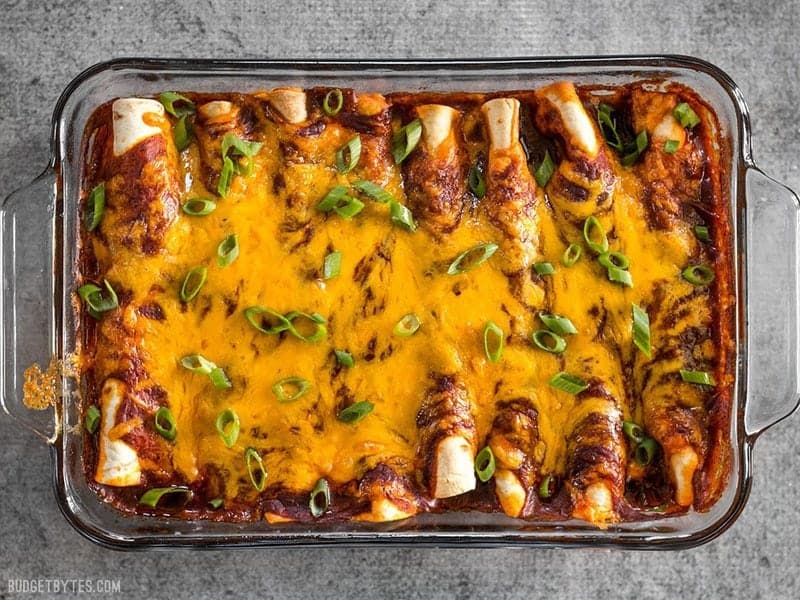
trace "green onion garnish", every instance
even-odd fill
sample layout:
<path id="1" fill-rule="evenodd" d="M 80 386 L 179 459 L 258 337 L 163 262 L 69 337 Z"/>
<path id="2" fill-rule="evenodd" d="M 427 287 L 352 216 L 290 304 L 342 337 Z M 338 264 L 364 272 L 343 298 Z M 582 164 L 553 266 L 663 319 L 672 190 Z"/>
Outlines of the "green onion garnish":
<path id="1" fill-rule="evenodd" d="M 707 386 L 715 386 L 716 384 L 712 375 L 705 371 L 693 371 L 680 369 L 680 376 L 684 382 Z"/>
<path id="2" fill-rule="evenodd" d="M 629 268 L 630 264 L 629 258 L 623 253 L 615 251 L 608 252 L 605 252 L 599 255 L 597 261 L 606 268 L 616 267 L 624 270 Z"/>
<path id="3" fill-rule="evenodd" d="M 258 306 L 252 306 L 244 310 L 245 317 L 252 326 L 259 331 L 266 334 L 277 334 L 289 329 L 291 324 L 287 318 L 282 314 L 272 309 Z"/>
<path id="4" fill-rule="evenodd" d="M 598 107 L 597 112 L 598 123 L 601 131 L 609 146 L 621 152 L 623 148 L 622 140 L 616 129 L 616 121 L 612 116 L 614 109 L 609 105 L 601 103 Z"/>
<path id="5" fill-rule="evenodd" d="M 262 458 L 254 448 L 248 447 L 245 452 L 245 461 L 252 485 L 259 492 L 263 491 L 266 485 L 267 476 L 267 472 L 264 466 Z"/>
<path id="6" fill-rule="evenodd" d="M 380 203 L 387 203 L 396 202 L 395 198 L 387 191 L 383 188 L 372 182 L 367 180 L 359 180 L 353 183 L 352 182 L 352 187 L 364 194 L 373 200 Z"/>
<path id="7" fill-rule="evenodd" d="M 624 269 L 613 266 L 610 266 L 607 271 L 609 281 L 616 283 L 619 283 L 626 287 L 633 287 L 633 282 L 631 273 Z"/>
<path id="8" fill-rule="evenodd" d="M 540 313 L 539 317 L 543 324 L 552 332 L 561 335 L 569 335 L 576 334 L 579 332 L 569 318 L 554 314 Z"/>
<path id="9" fill-rule="evenodd" d="M 535 272 L 539 275 L 551 275 L 556 272 L 554 266 L 549 262 L 542 262 L 534 264 L 534 268 Z"/>
<path id="10" fill-rule="evenodd" d="M 188 302 L 195 298 L 206 281 L 207 275 L 207 268 L 203 266 L 191 269 L 185 277 L 179 293 L 180 299 L 184 302 Z"/>
<path id="11" fill-rule="evenodd" d="M 238 257 L 239 253 L 238 234 L 230 234 L 219 243 L 217 250 L 217 263 L 220 268 L 228 266 Z"/>
<path id="12" fill-rule="evenodd" d="M 323 266 L 323 279 L 328 280 L 336 277 L 340 274 L 342 254 L 338 250 L 325 255 Z"/>
<path id="13" fill-rule="evenodd" d="M 449 275 L 463 274 L 471 270 L 480 265 L 490 258 L 497 250 L 500 247 L 494 243 L 485 243 L 473 247 L 460 254 L 450 265 L 447 271 Z"/>
<path id="14" fill-rule="evenodd" d="M 336 152 L 336 168 L 339 173 L 345 174 L 353 170 L 359 162 L 361 151 L 361 142 L 360 135 L 356 135 Z"/>
<path id="15" fill-rule="evenodd" d="M 706 285 L 711 283 L 715 278 L 715 273 L 711 268 L 703 264 L 689 266 L 682 271 L 683 278 L 694 285 Z"/>
<path id="16" fill-rule="evenodd" d="M 211 499 L 208 503 L 209 507 L 216 510 L 223 506 L 224 502 L 224 499 L 220 497 L 216 497 L 218 498 Z"/>
<path id="17" fill-rule="evenodd" d="M 159 94 L 159 100 L 169 114 L 175 117 L 181 117 L 195 113 L 195 104 L 188 98 L 175 92 L 168 91 Z"/>
<path id="18" fill-rule="evenodd" d="M 343 106 L 344 99 L 343 98 L 343 93 L 341 89 L 335 88 L 337 89 L 330 90 L 325 96 L 323 102 L 323 110 L 327 116 L 334 116 L 340 112 Z"/>
<path id="19" fill-rule="evenodd" d="M 566 340 L 557 334 L 556 334 L 548 330 L 543 329 L 535 331 L 532 335 L 532 341 L 537 347 L 549 353 L 558 354 L 562 353 L 566 348 Z"/>
<path id="20" fill-rule="evenodd" d="M 668 140 L 664 142 L 663 149 L 664 153 L 673 154 L 679 149 L 680 143 L 678 140 Z"/>
<path id="21" fill-rule="evenodd" d="M 338 364 L 345 367 L 351 368 L 355 365 L 355 360 L 352 354 L 344 350 L 340 350 L 336 349 L 334 351 Z"/>
<path id="22" fill-rule="evenodd" d="M 217 192 L 220 197 L 226 197 L 229 193 L 235 171 L 235 167 L 233 162 L 230 157 L 224 157 L 223 162 L 223 166 L 220 174 L 217 188 Z"/>
<path id="23" fill-rule="evenodd" d="M 420 327 L 421 323 L 417 315 L 413 313 L 409 313 L 402 317 L 395 326 L 393 330 L 394 334 L 400 337 L 408 337 L 414 334 Z"/>
<path id="24" fill-rule="evenodd" d="M 174 141 L 178 152 L 182 152 L 190 145 L 193 134 L 193 126 L 188 116 L 183 116 L 175 123 L 173 134 Z"/>
<path id="25" fill-rule="evenodd" d="M 589 388 L 588 384 L 581 379 L 568 373 L 562 371 L 553 376 L 548 382 L 550 386 L 573 395 L 576 395 Z"/>
<path id="26" fill-rule="evenodd" d="M 487 357 L 491 362 L 495 363 L 500 360 L 504 346 L 504 332 L 499 326 L 492 321 L 488 321 L 485 326 L 483 332 L 484 349 Z"/>
<path id="27" fill-rule="evenodd" d="M 352 197 L 347 194 L 347 187 L 343 185 L 338 185 L 329 191 L 316 207 L 320 211 L 327 212 L 334 211 L 345 219 L 349 219 L 361 212 L 365 204 L 356 198 Z"/>
<path id="28" fill-rule="evenodd" d="M 317 313 L 308 314 L 300 311 L 291 311 L 283 316 L 289 323 L 287 331 L 296 337 L 306 342 L 316 342 L 324 339 L 327 335 L 327 329 L 325 325 L 325 318 Z M 300 332 L 294 323 L 299 320 L 305 330 L 307 324 L 314 329 L 306 335 Z"/>
<path id="29" fill-rule="evenodd" d="M 114 290 L 107 280 L 104 280 L 104 285 L 108 293 L 108 297 L 103 297 L 103 289 L 93 284 L 86 284 L 80 287 L 77 291 L 80 298 L 87 304 L 89 314 L 96 319 L 100 319 L 101 313 L 109 311 L 118 307 L 118 298 Z"/>
<path id="30" fill-rule="evenodd" d="M 105 202 L 105 183 L 101 183 L 93 188 L 87 201 L 85 219 L 87 230 L 91 232 L 95 230 L 100 223 L 104 212 Z"/>
<path id="31" fill-rule="evenodd" d="M 641 154 L 649 145 L 649 138 L 646 130 L 642 130 L 636 137 L 633 143 L 625 146 L 626 153 L 621 160 L 621 165 L 629 166 L 633 164 L 637 161 Z"/>
<path id="32" fill-rule="evenodd" d="M 644 432 L 640 425 L 632 421 L 624 420 L 623 423 L 623 431 L 628 438 L 633 442 L 637 444 L 643 441 L 646 437 Z"/>
<path id="33" fill-rule="evenodd" d="M 228 389 L 232 387 L 232 384 L 222 368 L 216 366 L 209 374 L 209 378 L 214 386 L 219 389 Z"/>
<path id="34" fill-rule="evenodd" d="M 570 267 L 574 265 L 580 258 L 582 254 L 582 246 L 574 241 L 567 247 L 562 256 L 562 264 L 566 267 Z"/>
<path id="35" fill-rule="evenodd" d="M 272 387 L 273 392 L 281 403 L 289 403 L 297 400 L 310 390 L 311 384 L 308 380 L 298 377 L 286 377 L 276 382 Z"/>
<path id="36" fill-rule="evenodd" d="M 188 487 L 182 486 L 173 486 L 175 487 L 152 488 L 146 491 L 139 499 L 139 504 L 145 506 L 152 508 L 157 508 L 159 503 L 165 496 L 168 497 L 173 495 L 182 496 L 181 501 L 169 508 L 176 508 L 181 507 L 187 503 L 193 497 L 193 493 Z"/>
<path id="37" fill-rule="evenodd" d="M 209 199 L 199 198 L 195 198 L 189 200 L 182 204 L 182 209 L 184 213 L 194 216 L 205 216 L 216 210 L 216 202 Z"/>
<path id="38" fill-rule="evenodd" d="M 350 424 L 354 424 L 362 419 L 373 410 L 374 404 L 367 401 L 359 401 L 340 411 L 337 415 L 337 419 L 342 422 Z"/>
<path id="39" fill-rule="evenodd" d="M 232 408 L 227 408 L 219 414 L 215 422 L 215 427 L 224 443 L 227 448 L 232 448 L 238 439 L 240 432 L 240 420 L 238 415 Z"/>
<path id="40" fill-rule="evenodd" d="M 97 406 L 91 405 L 87 411 L 84 420 L 84 425 L 85 429 L 89 434 L 93 434 L 97 429 L 99 425 L 101 417 L 101 413 Z"/>
<path id="41" fill-rule="evenodd" d="M 396 164 L 401 164 L 415 148 L 419 142 L 421 136 L 422 128 L 420 119 L 414 119 L 394 134 L 392 144 L 392 154 Z"/>
<path id="42" fill-rule="evenodd" d="M 477 199 L 481 199 L 485 196 L 486 190 L 486 184 L 484 176 L 476 164 L 470 169 L 468 177 L 468 185 L 470 190 Z"/>
<path id="43" fill-rule="evenodd" d="M 188 355 L 181 358 L 180 362 L 183 367 L 196 374 L 209 375 L 216 366 L 215 364 L 199 354 L 192 355 Z"/>
<path id="44" fill-rule="evenodd" d="M 416 230 L 417 226 L 412 213 L 407 207 L 397 202 L 390 202 L 390 219 L 392 223 L 412 232 Z"/>
<path id="45" fill-rule="evenodd" d="M 538 496 L 542 499 L 549 499 L 555 492 L 555 478 L 551 475 L 553 474 L 549 474 L 543 478 L 538 487 Z"/>
<path id="46" fill-rule="evenodd" d="M 476 455 L 474 463 L 475 471 L 481 481 L 485 483 L 489 481 L 494 475 L 496 468 L 496 464 L 494 455 L 490 447 L 486 446 Z"/>
<path id="47" fill-rule="evenodd" d="M 177 426 L 173 415 L 169 408 L 165 407 L 160 407 L 156 412 L 154 418 L 154 425 L 157 432 L 164 438 L 169 441 L 173 441 L 176 437 L 177 433 Z"/>
<path id="48" fill-rule="evenodd" d="M 694 229 L 696 237 L 701 241 L 707 243 L 711 241 L 710 232 L 708 226 L 702 225 L 695 225 Z"/>
<path id="49" fill-rule="evenodd" d="M 632 304 L 632 332 L 634 344 L 649 358 L 651 357 L 650 328 L 650 323 L 648 313 L 636 304 Z"/>
<path id="50" fill-rule="evenodd" d="M 546 186 L 555 170 L 555 166 L 551 158 L 548 150 L 547 149 L 544 158 L 542 162 L 536 170 L 534 175 L 538 184 L 542 189 Z"/>
<path id="51" fill-rule="evenodd" d="M 598 219 L 594 216 L 590 216 L 584 221 L 583 232 L 584 240 L 589 248 L 598 255 L 607 252 L 609 248 L 609 243 L 604 228 Z M 598 242 L 592 239 L 593 235 L 599 238 Z"/>
<path id="52" fill-rule="evenodd" d="M 236 171 L 244 175 L 249 175 L 252 169 L 252 158 L 256 155 L 263 145 L 261 142 L 252 142 L 244 140 L 231 133 L 224 134 L 221 146 L 221 150 L 223 159 L 231 157 L 243 157 L 248 159 L 244 165 L 235 163 Z"/>
<path id="53" fill-rule="evenodd" d="M 654 438 L 646 437 L 636 445 L 634 452 L 634 458 L 637 464 L 641 466 L 646 466 L 650 464 L 658 451 L 658 444 Z"/>
<path id="54" fill-rule="evenodd" d="M 673 111 L 674 117 L 678 120 L 682 127 L 688 127 L 690 130 L 700 123 L 700 119 L 693 109 L 685 102 L 684 102 L 677 105 Z"/>
<path id="55" fill-rule="evenodd" d="M 328 508 L 330 504 L 330 488 L 326 479 L 320 478 L 310 494 L 309 503 L 309 508 L 312 515 L 316 518 L 321 516 Z"/>

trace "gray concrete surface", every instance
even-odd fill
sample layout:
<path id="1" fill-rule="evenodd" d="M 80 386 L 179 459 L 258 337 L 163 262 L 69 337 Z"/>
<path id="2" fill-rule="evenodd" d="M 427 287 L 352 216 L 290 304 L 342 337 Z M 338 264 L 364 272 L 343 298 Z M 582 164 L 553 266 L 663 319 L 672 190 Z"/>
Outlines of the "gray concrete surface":
<path id="1" fill-rule="evenodd" d="M 617 53 L 679 53 L 700 56 L 724 68 L 740 85 L 753 115 L 755 156 L 767 173 L 800 190 L 800 112 L 797 105 L 800 92 L 800 4 L 796 0 L 664 2 L 652 0 L 570 3 L 511 0 L 448 3 L 425 0 L 361 3 L 354 0 L 290 2 L 174 1 L 169 3 L 88 1 L 73 3 L 1 0 L 0 5 L 0 197 L 31 180 L 47 162 L 50 113 L 59 94 L 72 77 L 95 62 L 126 55 L 296 58 L 533 56 Z M 8 579 L 99 578 L 119 580 L 124 596 L 187 598 L 256 596 L 266 598 L 322 597 L 459 598 L 634 598 L 797 598 L 800 594 L 797 569 L 800 552 L 797 487 L 800 471 L 797 416 L 775 427 L 758 441 L 754 461 L 754 485 L 749 504 L 738 522 L 718 540 L 696 550 L 664 553 L 559 550 L 373 549 L 307 549 L 120 554 L 92 545 L 72 530 L 59 513 L 52 495 L 49 457 L 44 445 L 0 414 L 0 598 L 16 596 L 8 591 Z"/>

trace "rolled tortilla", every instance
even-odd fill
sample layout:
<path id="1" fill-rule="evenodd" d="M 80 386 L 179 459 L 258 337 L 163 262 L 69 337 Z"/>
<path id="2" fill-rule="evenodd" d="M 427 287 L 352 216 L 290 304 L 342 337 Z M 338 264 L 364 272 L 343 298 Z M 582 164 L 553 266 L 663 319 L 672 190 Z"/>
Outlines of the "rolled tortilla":
<path id="1" fill-rule="evenodd" d="M 358 520 L 377 522 L 384 522 L 402 520 L 410 517 L 418 512 L 419 500 L 411 484 L 406 478 L 399 475 L 396 470 L 387 464 L 381 463 L 364 475 L 359 483 L 359 494 L 369 500 L 370 506 L 370 511 L 358 515 Z"/>
<path id="2" fill-rule="evenodd" d="M 119 412 L 124 400 L 126 391 L 126 385 L 117 379 L 108 378 L 103 385 L 100 398 L 101 408 L 101 422 L 98 447 L 98 457 L 95 475 L 95 480 L 99 483 L 112 486 L 131 486 L 140 484 L 141 470 L 139 459 L 136 450 L 113 434 L 118 425 Z"/>

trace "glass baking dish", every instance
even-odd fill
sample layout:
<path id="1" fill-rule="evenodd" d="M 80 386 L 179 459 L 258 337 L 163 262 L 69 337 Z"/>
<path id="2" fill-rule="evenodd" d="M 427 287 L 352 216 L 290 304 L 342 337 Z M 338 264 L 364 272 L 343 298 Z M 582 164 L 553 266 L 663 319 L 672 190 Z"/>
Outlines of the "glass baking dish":
<path id="1" fill-rule="evenodd" d="M 50 164 L 36 180 L 7 197 L 0 211 L 2 290 L 0 297 L 0 360 L 3 409 L 46 441 L 50 448 L 56 498 L 65 517 L 81 533 L 95 542 L 117 548 L 388 544 L 455 546 L 587 546 L 658 549 L 690 547 L 709 541 L 727 529 L 743 510 L 751 487 L 752 447 L 761 432 L 791 414 L 798 405 L 798 232 L 800 204 L 795 193 L 761 173 L 751 157 L 749 116 L 743 97 L 732 80 L 715 66 L 697 59 L 677 56 L 623 56 L 609 57 L 390 62 L 386 61 L 245 61 L 122 59 L 92 66 L 69 84 L 59 99 L 53 115 Z M 730 145 L 729 193 L 733 240 L 736 297 L 734 414 L 730 434 L 734 452 L 731 479 L 721 499 L 709 511 L 647 521 L 623 523 L 601 530 L 578 521 L 532 523 L 479 512 L 425 514 L 403 521 L 385 524 L 350 523 L 315 525 L 192 521 L 124 515 L 103 502 L 87 486 L 82 467 L 82 440 L 78 415 L 79 384 L 69 376 L 60 378 L 60 397 L 52 411 L 32 412 L 22 404 L 23 370 L 35 361 L 43 365 L 76 351 L 77 316 L 73 306 L 77 261 L 81 140 L 87 120 L 96 106 L 118 96 L 153 95 L 168 89 L 203 92 L 246 91 L 284 85 L 349 87 L 367 91 L 490 91 L 530 89 L 562 78 L 585 84 L 621 84 L 653 78 L 682 82 L 695 89 L 714 109 L 720 121 L 722 138 Z"/>

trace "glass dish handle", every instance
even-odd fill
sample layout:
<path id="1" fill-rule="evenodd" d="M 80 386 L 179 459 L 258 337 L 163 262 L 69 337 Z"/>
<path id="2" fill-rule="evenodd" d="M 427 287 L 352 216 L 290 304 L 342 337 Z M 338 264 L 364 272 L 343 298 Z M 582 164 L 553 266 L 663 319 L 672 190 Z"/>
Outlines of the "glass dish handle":
<path id="1" fill-rule="evenodd" d="M 792 414 L 797 409 L 800 398 L 800 351 L 798 347 L 800 320 L 800 238 L 800 201 L 794 192 L 767 176 L 757 168 L 749 168 L 746 173 L 747 221 L 747 286 L 746 321 L 748 345 L 747 364 L 747 401 L 744 419 L 746 433 L 752 440 L 765 430 Z"/>
<path id="2" fill-rule="evenodd" d="M 54 307 L 60 305 L 60 299 L 55 298 L 53 263 L 55 222 L 56 174 L 52 169 L 48 169 L 28 185 L 16 190 L 7 197 L 0 208 L 0 300 L 0 384 L 2 391 L 0 398 L 4 411 L 21 425 L 51 443 L 57 435 L 57 402 L 43 410 L 31 410 L 22 402 L 26 368 L 36 363 L 46 370 L 54 355 Z M 56 381 L 56 390 L 60 389 L 60 374 Z"/>

